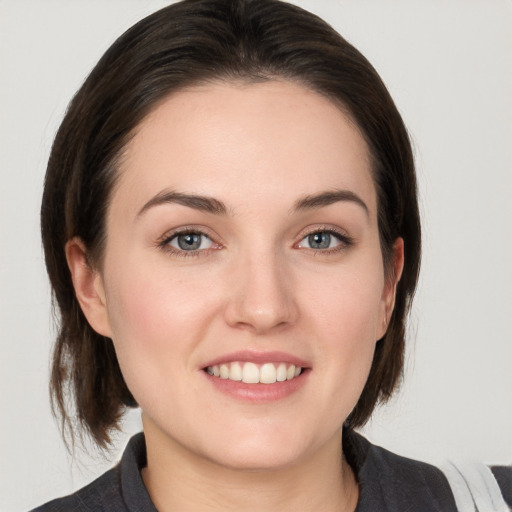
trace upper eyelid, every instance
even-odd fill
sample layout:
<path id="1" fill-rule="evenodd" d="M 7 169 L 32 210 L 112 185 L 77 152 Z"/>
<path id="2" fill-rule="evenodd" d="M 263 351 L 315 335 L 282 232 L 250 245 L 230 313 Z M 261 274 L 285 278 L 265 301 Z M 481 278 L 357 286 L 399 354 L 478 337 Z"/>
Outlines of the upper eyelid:
<path id="1" fill-rule="evenodd" d="M 223 246 L 219 243 L 203 229 L 193 228 L 189 226 L 184 226 L 180 228 L 169 230 L 161 237 L 157 240 L 156 244 L 157 248 L 167 253 L 172 254 L 176 257 L 182 258 L 187 257 L 197 257 L 204 256 L 215 250 L 221 249 Z M 201 249 L 185 250 L 174 246 L 170 243 L 181 235 L 191 234 L 191 233 L 203 236 L 209 239 L 212 243 L 214 247 L 210 247 Z"/>
<path id="2" fill-rule="evenodd" d="M 324 228 L 316 228 L 301 234 L 299 237 L 299 241 L 294 244 L 294 248 L 303 249 L 309 251 L 319 252 L 327 254 L 333 252 L 337 252 L 341 249 L 350 247 L 354 245 L 355 239 L 344 230 L 333 228 L 335 227 L 328 227 Z M 316 233 L 328 233 L 337 238 L 339 245 L 331 248 L 319 249 L 310 248 L 302 246 L 303 240 Z"/>
<path id="3" fill-rule="evenodd" d="M 163 234 L 158 240 L 159 245 L 167 243 L 172 239 L 180 235 L 190 233 L 196 233 L 207 237 L 213 242 L 222 246 L 226 243 L 216 232 L 204 226 L 194 225 L 184 225 L 179 227 L 170 229 Z M 353 241 L 354 239 L 346 230 L 336 226 L 326 224 L 324 225 L 314 225 L 303 227 L 294 238 L 296 241 L 293 245 L 300 243 L 303 239 L 312 234 L 322 232 L 328 232 L 338 237 L 343 241 Z"/>
<path id="4" fill-rule="evenodd" d="M 352 239 L 352 237 L 346 230 L 336 226 L 330 225 L 317 225 L 313 226 L 308 226 L 300 230 L 296 237 L 300 240 L 310 235 L 315 233 L 326 232 L 331 233 L 338 236 L 343 238 Z"/>
<path id="5" fill-rule="evenodd" d="M 220 243 L 217 240 L 221 238 L 212 233 L 212 231 L 206 228 L 192 225 L 187 225 L 171 229 L 165 232 L 159 239 L 159 243 L 165 243 L 169 241 L 177 236 L 185 234 L 192 233 L 199 234 L 207 237 L 216 243 Z"/>

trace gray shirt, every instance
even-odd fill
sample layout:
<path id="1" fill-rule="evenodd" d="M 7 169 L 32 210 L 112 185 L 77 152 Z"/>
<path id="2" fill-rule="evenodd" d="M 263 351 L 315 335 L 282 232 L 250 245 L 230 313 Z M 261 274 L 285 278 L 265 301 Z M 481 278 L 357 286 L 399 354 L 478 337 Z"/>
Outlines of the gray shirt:
<path id="1" fill-rule="evenodd" d="M 360 496 L 356 512 L 375 512 L 379 511 L 394 512 L 456 512 L 455 501 L 448 482 L 442 472 L 437 468 L 428 464 L 399 456 L 372 444 L 359 434 L 346 430 L 343 436 L 343 450 L 347 460 L 355 472 L 360 488 Z M 157 512 L 144 485 L 141 475 L 141 470 L 146 464 L 146 453 L 144 436 L 141 432 L 130 440 L 118 465 L 84 488 L 69 496 L 55 500 L 33 510 L 33 512 Z M 505 501 L 512 507 L 512 467 L 501 468 L 491 468 L 501 488 Z"/>

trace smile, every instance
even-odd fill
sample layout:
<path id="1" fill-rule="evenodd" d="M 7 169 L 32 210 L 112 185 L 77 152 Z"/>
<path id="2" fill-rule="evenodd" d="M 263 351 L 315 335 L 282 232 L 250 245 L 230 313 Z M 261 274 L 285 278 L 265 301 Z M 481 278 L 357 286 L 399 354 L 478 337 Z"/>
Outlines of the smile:
<path id="1" fill-rule="evenodd" d="M 269 362 L 262 364 L 256 364 L 252 362 L 243 362 L 236 361 L 228 363 L 218 364 L 206 367 L 205 370 L 209 375 L 222 379 L 241 382 L 248 384 L 270 384 L 292 380 L 300 375 L 304 371 L 302 367 L 282 362 L 278 363 Z"/>

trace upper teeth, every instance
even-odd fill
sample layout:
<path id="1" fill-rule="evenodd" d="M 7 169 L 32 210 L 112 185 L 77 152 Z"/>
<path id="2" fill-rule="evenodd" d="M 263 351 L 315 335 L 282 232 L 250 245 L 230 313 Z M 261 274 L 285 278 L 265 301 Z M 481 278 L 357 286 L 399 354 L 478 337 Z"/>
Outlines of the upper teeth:
<path id="1" fill-rule="evenodd" d="M 242 381 L 245 383 L 257 383 L 270 384 L 292 379 L 300 375 L 302 368 L 293 364 L 279 363 L 267 363 L 260 365 L 250 362 L 234 362 L 217 365 L 209 366 L 206 369 L 209 374 L 218 377 L 235 381 Z"/>

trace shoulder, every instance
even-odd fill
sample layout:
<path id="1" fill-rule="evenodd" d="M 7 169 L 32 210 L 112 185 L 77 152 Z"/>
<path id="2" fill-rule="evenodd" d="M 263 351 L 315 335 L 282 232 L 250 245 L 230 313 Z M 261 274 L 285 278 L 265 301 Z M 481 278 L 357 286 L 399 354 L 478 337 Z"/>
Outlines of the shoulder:
<path id="1" fill-rule="evenodd" d="M 355 432 L 346 431 L 344 435 L 344 452 L 348 461 L 356 471 L 360 487 L 360 499 L 358 512 L 377 510 L 429 512 L 439 511 L 448 512 L 457 510 L 450 486 L 442 471 L 436 467 L 426 463 L 400 456 L 373 444 Z"/>
<path id="2" fill-rule="evenodd" d="M 33 510 L 32 512 L 61 512 L 74 511 L 79 512 L 124 511 L 125 509 L 122 503 L 120 485 L 119 468 L 115 467 L 104 474 L 82 489 L 71 495 L 51 501 Z"/>
<path id="3" fill-rule="evenodd" d="M 443 512 L 457 511 L 466 501 L 474 510 L 473 503 L 477 506 L 476 510 L 508 510 L 512 505 L 512 466 L 488 467 L 483 464 L 458 465 L 446 465 L 442 470 L 430 464 L 401 456 L 373 444 L 357 433 L 344 431 L 343 445 L 345 456 L 356 472 L 360 487 L 360 499 L 357 512 L 369 512 L 375 510 L 430 512 L 436 511 Z M 457 478 L 447 470 L 449 466 Z"/>
<path id="4" fill-rule="evenodd" d="M 145 440 L 143 434 L 138 434 L 130 439 L 119 464 L 85 487 L 71 495 L 54 500 L 33 510 L 32 512 L 127 512 L 134 509 L 138 512 L 156 512 L 145 487 L 141 475 L 141 470 L 146 464 L 146 457 Z"/>
<path id="5" fill-rule="evenodd" d="M 443 463 L 443 470 L 450 483 L 459 510 L 474 509 L 481 511 L 491 510 L 499 512 L 512 510 L 512 466 L 500 466 L 489 467 L 481 463 L 466 460 L 455 463 L 449 462 Z"/>
<path id="6" fill-rule="evenodd" d="M 512 465 L 510 466 L 493 466 L 490 468 L 496 480 L 501 491 L 503 497 L 508 506 L 512 509 Z"/>

